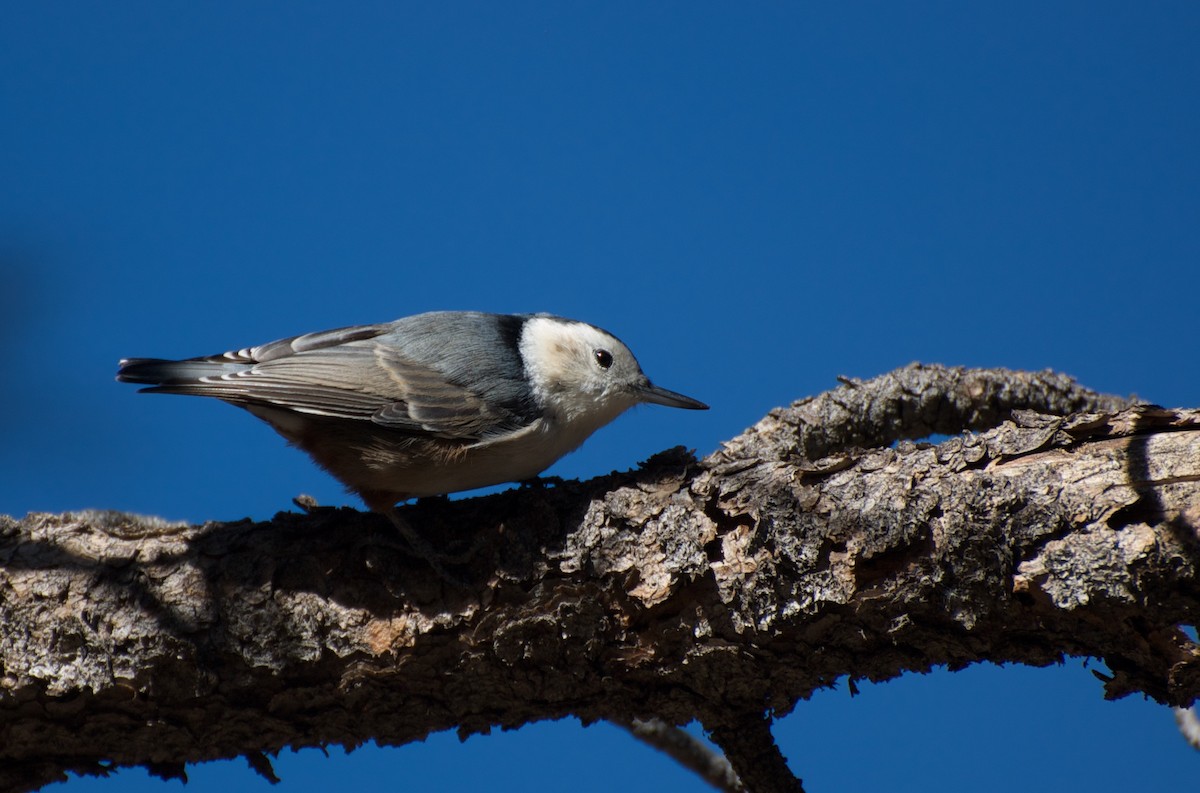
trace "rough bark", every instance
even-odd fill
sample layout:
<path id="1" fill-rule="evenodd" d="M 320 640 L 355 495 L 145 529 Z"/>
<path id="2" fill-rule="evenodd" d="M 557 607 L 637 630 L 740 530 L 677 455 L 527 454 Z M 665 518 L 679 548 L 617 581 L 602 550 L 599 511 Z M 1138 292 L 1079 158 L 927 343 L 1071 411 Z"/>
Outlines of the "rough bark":
<path id="1" fill-rule="evenodd" d="M 945 663 L 955 669 L 980 660 L 1048 665 L 1068 655 L 1100 658 L 1107 664 L 1106 697 L 1141 692 L 1167 705 L 1186 706 L 1200 694 L 1200 654 L 1179 626 L 1200 621 L 1197 524 L 1200 520 L 1200 411 L 1160 409 L 1090 393 L 1060 375 L 913 366 L 779 409 L 702 461 L 679 449 L 654 457 L 636 471 L 458 501 L 425 500 L 403 510 L 410 523 L 444 547 L 480 546 L 460 571 L 469 588 L 449 586 L 403 548 L 383 518 L 344 508 L 278 514 L 272 521 L 184 525 L 112 512 L 0 518 L 0 789 L 33 789 L 70 771 L 99 774 L 114 766 L 141 764 L 164 776 L 181 775 L 187 762 L 243 755 L 269 775 L 267 755 L 284 747 L 405 743 L 451 727 L 465 734 L 557 717 L 703 723 L 750 790 L 799 790 L 769 734 L 770 719 L 840 678 L 879 680 Z M 987 428 L 933 445 L 895 440 Z"/>

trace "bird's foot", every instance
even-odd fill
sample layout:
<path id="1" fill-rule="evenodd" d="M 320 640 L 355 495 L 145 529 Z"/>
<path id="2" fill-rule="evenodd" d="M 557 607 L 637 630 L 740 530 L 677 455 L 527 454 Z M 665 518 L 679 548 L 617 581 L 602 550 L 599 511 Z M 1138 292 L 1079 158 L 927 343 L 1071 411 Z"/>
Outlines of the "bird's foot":
<path id="1" fill-rule="evenodd" d="M 393 507 L 385 513 L 408 546 L 409 550 L 429 565 L 442 579 L 456 588 L 465 589 L 470 588 L 462 578 L 452 573 L 446 568 L 447 564 L 462 564 L 477 550 L 478 540 L 464 552 L 457 554 L 446 554 L 437 550 L 400 515 L 397 509 Z"/>

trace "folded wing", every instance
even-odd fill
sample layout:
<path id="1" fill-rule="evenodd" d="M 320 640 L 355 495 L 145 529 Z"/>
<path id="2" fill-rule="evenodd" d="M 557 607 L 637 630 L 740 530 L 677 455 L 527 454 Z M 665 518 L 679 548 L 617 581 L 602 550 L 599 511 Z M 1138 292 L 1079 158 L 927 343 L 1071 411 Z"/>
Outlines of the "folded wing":
<path id="1" fill-rule="evenodd" d="M 149 385 L 143 391 L 214 397 L 238 405 L 266 405 L 315 416 L 368 422 L 400 432 L 466 440 L 485 440 L 521 428 L 520 418 L 503 407 L 490 405 L 478 394 L 451 380 L 434 366 L 413 360 L 382 338 L 393 328 L 388 324 L 344 328 L 294 337 L 220 355 L 176 361 L 153 359 L 122 360 L 118 380 Z"/>

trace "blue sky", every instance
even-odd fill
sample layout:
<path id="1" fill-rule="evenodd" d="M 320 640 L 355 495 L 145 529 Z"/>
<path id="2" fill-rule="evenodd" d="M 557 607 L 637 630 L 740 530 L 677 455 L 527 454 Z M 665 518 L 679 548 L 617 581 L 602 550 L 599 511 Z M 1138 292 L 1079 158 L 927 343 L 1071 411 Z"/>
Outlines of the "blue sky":
<path id="1" fill-rule="evenodd" d="M 447 308 L 552 312 L 601 324 L 626 340 L 654 381 L 712 404 L 707 414 L 643 407 L 622 418 L 549 472 L 579 478 L 623 468 L 677 443 L 707 453 L 778 405 L 834 386 L 837 374 L 868 378 L 911 361 L 1064 370 L 1092 387 L 1186 407 L 1200 404 L 1200 372 L 1194 364 L 1200 233 L 1200 6 L 1188 2 L 758 4 L 662 3 L 11 3 L 0 30 L 0 345 L 9 376 L 0 398 L 0 513 L 105 507 L 193 520 L 270 517 L 303 491 L 328 504 L 352 503 L 337 484 L 248 415 L 212 401 L 142 396 L 111 380 L 118 357 L 209 354 L 302 332 Z M 1175 733 L 1169 711 L 1134 699 L 1110 704 L 1080 659 L 1050 670 L 977 668 L 819 694 L 776 726 L 783 749 L 813 791 L 1004 790 L 1034 778 L 1038 787 L 1105 791 L 1194 785 L 1200 759 Z M 559 722 L 459 742 L 448 734 L 403 749 L 284 753 L 276 765 L 286 793 L 351 783 L 361 789 L 493 789 L 658 790 L 700 785 L 614 728 Z M 268 788 L 238 760 L 195 767 L 188 791 Z M 76 780 L 61 790 L 178 790 L 129 770 L 108 781 Z"/>

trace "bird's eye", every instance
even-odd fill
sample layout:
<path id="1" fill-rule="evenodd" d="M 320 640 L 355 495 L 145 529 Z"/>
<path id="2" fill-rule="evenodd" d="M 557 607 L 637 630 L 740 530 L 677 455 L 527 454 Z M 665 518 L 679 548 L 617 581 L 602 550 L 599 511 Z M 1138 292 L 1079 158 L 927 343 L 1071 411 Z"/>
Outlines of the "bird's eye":
<path id="1" fill-rule="evenodd" d="M 594 356 L 597 363 L 601 368 L 606 370 L 610 368 L 613 362 L 613 356 L 609 351 L 602 349 L 596 349 L 594 352 Z"/>

